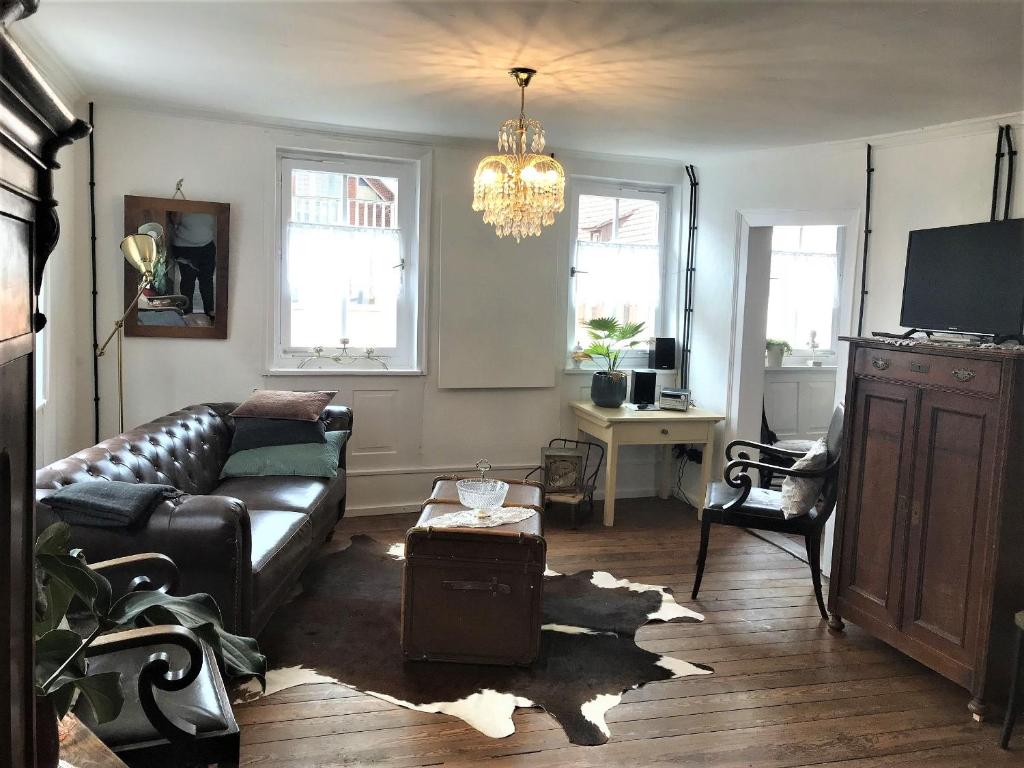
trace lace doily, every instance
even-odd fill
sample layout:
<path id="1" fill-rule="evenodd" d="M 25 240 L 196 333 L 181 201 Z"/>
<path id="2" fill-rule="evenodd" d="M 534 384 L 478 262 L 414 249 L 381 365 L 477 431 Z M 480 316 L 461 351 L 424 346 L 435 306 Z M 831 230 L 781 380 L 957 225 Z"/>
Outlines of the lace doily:
<path id="1" fill-rule="evenodd" d="M 523 507 L 504 507 L 486 511 L 486 516 L 478 516 L 478 510 L 465 509 L 443 514 L 431 519 L 425 524 L 429 527 L 440 528 L 466 527 L 473 528 L 495 527 L 523 521 L 537 514 L 537 510 Z"/>

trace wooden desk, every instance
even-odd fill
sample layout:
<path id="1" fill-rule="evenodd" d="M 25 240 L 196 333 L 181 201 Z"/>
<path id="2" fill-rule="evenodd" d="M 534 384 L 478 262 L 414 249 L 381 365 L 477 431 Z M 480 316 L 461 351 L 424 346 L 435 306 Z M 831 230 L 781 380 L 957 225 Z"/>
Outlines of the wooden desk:
<path id="1" fill-rule="evenodd" d="M 621 407 L 616 409 L 599 407 L 588 401 L 574 401 L 569 404 L 576 417 L 577 430 L 603 441 L 607 447 L 604 506 L 604 524 L 611 527 L 614 522 L 615 496 L 618 447 L 622 445 L 662 445 L 662 455 L 659 465 L 658 494 L 660 498 L 668 498 L 671 490 L 672 474 L 672 461 L 671 446 L 675 444 L 702 445 L 705 457 L 701 465 L 701 502 L 710 478 L 714 441 L 714 426 L 725 419 L 722 415 L 692 407 L 686 412 L 666 410 L 638 411 Z"/>

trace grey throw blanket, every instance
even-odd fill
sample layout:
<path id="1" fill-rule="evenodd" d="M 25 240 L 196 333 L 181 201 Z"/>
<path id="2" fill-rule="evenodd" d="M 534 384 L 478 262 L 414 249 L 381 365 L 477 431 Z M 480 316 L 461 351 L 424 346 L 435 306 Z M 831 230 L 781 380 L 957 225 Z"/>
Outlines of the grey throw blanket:
<path id="1" fill-rule="evenodd" d="M 63 487 L 50 496 L 41 499 L 41 503 L 50 507 L 59 518 L 70 524 L 97 527 L 117 528 L 128 527 L 145 522 L 159 503 L 166 499 L 179 496 L 183 493 L 173 486 L 158 484 L 143 484 L 100 480 L 74 483 Z"/>

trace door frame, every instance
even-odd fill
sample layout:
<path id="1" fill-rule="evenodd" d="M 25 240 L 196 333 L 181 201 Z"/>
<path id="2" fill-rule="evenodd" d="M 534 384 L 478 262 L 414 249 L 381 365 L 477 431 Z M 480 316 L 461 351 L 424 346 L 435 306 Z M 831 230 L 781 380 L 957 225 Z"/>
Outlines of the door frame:
<path id="1" fill-rule="evenodd" d="M 763 399 L 764 389 L 763 364 L 763 340 L 759 342 L 757 350 L 752 349 L 753 339 L 746 338 L 754 323 L 763 323 L 765 318 L 756 318 L 747 308 L 751 229 L 761 227 L 788 226 L 831 225 L 843 227 L 843 235 L 839 238 L 840 296 L 837 336 L 852 335 L 855 329 L 856 298 L 860 293 L 860 245 L 863 226 L 861 208 L 841 208 L 837 209 L 742 209 L 737 211 L 730 351 L 728 376 L 726 433 L 724 444 L 738 437 L 752 438 L 760 434 L 760 414 L 756 404 Z M 845 396 L 848 351 L 843 343 L 836 351 L 836 384 L 834 401 L 837 405 Z M 826 576 L 830 572 L 834 517 L 829 521 L 823 540 L 822 568 Z"/>

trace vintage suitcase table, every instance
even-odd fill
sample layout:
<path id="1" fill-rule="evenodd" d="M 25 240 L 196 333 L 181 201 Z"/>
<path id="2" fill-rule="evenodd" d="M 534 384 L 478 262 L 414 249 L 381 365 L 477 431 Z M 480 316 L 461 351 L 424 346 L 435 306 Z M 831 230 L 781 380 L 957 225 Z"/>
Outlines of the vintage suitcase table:
<path id="1" fill-rule="evenodd" d="M 430 520 L 450 512 L 467 509 L 458 502 L 455 477 L 447 476 L 435 479 L 431 498 L 424 502 L 419 522 L 407 533 L 403 584 L 402 649 L 406 659 L 512 665 L 529 665 L 539 652 L 546 548 L 542 527 L 543 489 L 539 484 L 512 480 L 504 507 L 533 507 L 538 513 L 520 522 L 485 528 L 431 528 Z"/>

